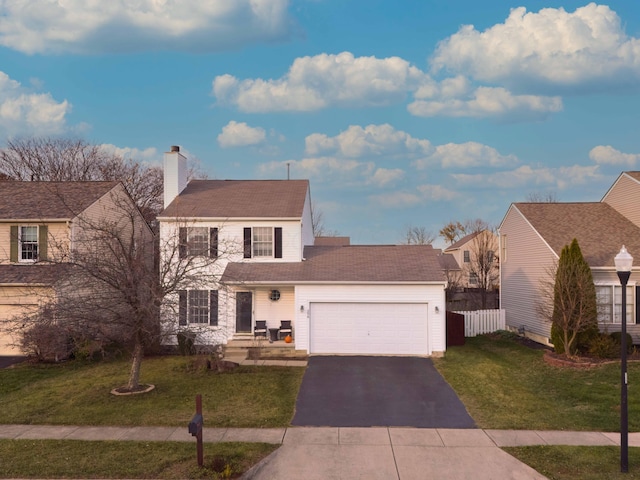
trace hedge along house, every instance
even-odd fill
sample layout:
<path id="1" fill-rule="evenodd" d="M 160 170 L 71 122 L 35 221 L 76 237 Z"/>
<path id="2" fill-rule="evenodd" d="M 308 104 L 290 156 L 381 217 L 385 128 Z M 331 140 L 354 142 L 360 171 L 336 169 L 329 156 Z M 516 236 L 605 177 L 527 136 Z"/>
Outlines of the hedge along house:
<path id="1" fill-rule="evenodd" d="M 123 185 L 118 182 L 39 182 L 1 181 L 0 186 L 0 355 L 18 355 L 23 352 L 16 346 L 20 339 L 16 333 L 7 333 L 6 329 L 14 325 L 14 319 L 19 316 L 34 313 L 46 302 L 56 297 L 56 283 L 68 274 L 67 265 L 61 263 L 71 251 L 79 247 L 79 241 L 84 235 L 88 224 L 110 219 L 117 215 L 121 205 L 131 205 L 133 211 L 138 212 Z M 150 229 L 144 232 L 151 236 Z M 140 215 L 141 223 L 146 224 Z"/>
<path id="2" fill-rule="evenodd" d="M 314 354 L 372 354 L 429 355 L 445 352 L 445 278 L 437 253 L 429 246 L 356 246 L 341 238 L 316 242 L 313 234 L 310 189 L 308 180 L 196 180 L 186 183 L 186 160 L 175 146 L 165 156 L 165 209 L 158 218 L 160 226 L 160 238 L 163 245 L 179 244 L 179 255 L 196 255 L 202 258 L 202 282 L 186 286 L 177 297 L 167 301 L 178 308 L 165 308 L 165 315 L 173 316 L 174 326 L 198 333 L 196 342 L 204 344 L 225 343 L 232 339 L 252 338 L 256 321 L 265 321 L 268 328 L 278 328 L 283 320 L 292 322 L 294 348 Z M 172 249 L 161 249 L 161 255 L 170 256 Z"/>
<path id="3" fill-rule="evenodd" d="M 510 206 L 499 228 L 501 264 L 500 277 L 500 305 L 506 312 L 506 325 L 512 329 L 524 332 L 526 336 L 549 345 L 551 324 L 537 313 L 537 305 L 541 298 L 540 287 L 543 280 L 549 281 L 549 273 L 558 261 L 562 248 L 576 238 L 586 261 L 590 265 L 596 289 L 598 308 L 598 320 L 600 329 L 609 333 L 621 330 L 621 288 L 614 264 L 614 258 L 624 244 L 637 263 L 640 259 L 640 172 L 623 172 L 600 202 L 572 203 L 515 203 Z M 632 336 L 635 343 L 640 343 L 640 311 L 637 307 L 638 289 L 640 282 L 639 270 L 635 265 L 627 287 L 627 330 Z"/>

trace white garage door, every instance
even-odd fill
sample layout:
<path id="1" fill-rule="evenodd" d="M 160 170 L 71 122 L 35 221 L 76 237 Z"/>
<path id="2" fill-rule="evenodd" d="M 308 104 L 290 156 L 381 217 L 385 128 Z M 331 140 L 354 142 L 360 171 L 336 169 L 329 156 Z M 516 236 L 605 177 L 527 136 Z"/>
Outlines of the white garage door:
<path id="1" fill-rule="evenodd" d="M 310 303 L 310 353 L 323 354 L 369 354 L 428 355 L 427 304 L 377 303 Z"/>

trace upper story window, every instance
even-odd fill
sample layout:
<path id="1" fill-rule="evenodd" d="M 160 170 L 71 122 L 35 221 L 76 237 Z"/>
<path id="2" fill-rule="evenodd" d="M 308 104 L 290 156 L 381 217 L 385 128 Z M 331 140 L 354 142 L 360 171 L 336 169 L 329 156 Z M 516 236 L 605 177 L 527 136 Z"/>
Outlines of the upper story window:
<path id="1" fill-rule="evenodd" d="M 464 261 L 465 263 L 469 263 L 470 261 L 470 252 L 467 250 L 466 249 L 463 253 Z"/>
<path id="2" fill-rule="evenodd" d="M 179 227 L 179 254 L 180 258 L 185 258 L 188 256 L 208 256 L 215 259 L 218 255 L 218 228 L 200 227 Z"/>
<path id="3" fill-rule="evenodd" d="M 35 262 L 38 258 L 38 226 L 19 226 L 19 261 L 24 262 Z"/>
<path id="4" fill-rule="evenodd" d="M 282 227 L 246 227 L 244 230 L 244 258 L 282 258 Z"/>
<path id="5" fill-rule="evenodd" d="M 13 225 L 10 229 L 10 258 L 11 262 L 15 262 L 32 263 L 37 261 L 46 259 L 47 255 L 47 237 L 48 229 L 46 225 Z"/>

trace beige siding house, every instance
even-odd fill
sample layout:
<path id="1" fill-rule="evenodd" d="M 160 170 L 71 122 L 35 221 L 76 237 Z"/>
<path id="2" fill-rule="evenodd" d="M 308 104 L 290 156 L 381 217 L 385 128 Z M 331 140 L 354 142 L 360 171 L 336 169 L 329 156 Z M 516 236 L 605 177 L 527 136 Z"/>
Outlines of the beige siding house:
<path id="1" fill-rule="evenodd" d="M 614 258 L 624 244 L 637 265 L 640 259 L 640 172 L 623 172 L 600 202 L 574 203 L 515 203 L 510 206 L 499 228 L 501 259 L 500 285 L 501 307 L 505 309 L 507 326 L 543 343 L 549 343 L 551 323 L 540 317 L 537 310 L 541 297 L 541 283 L 551 278 L 549 273 L 559 259 L 562 248 L 576 238 L 585 259 L 591 267 L 597 295 L 600 329 L 609 332 L 620 331 L 621 289 L 614 265 Z M 636 285 L 640 279 L 639 270 L 635 265 L 627 289 L 627 328 L 636 343 L 640 343 L 640 317 L 638 317 Z"/>
<path id="2" fill-rule="evenodd" d="M 196 333 L 196 344 L 224 344 L 237 339 L 254 339 L 256 326 L 264 324 L 275 332 L 285 321 L 291 324 L 295 348 L 313 354 L 406 354 L 431 355 L 445 351 L 445 277 L 437 252 L 430 246 L 351 246 L 348 237 L 315 238 L 313 234 L 310 189 L 308 180 L 194 180 L 186 184 L 186 160 L 176 146 L 165 154 L 165 194 L 165 209 L 159 216 L 161 245 L 171 245 L 172 238 L 185 247 L 180 254 L 207 257 L 202 263 L 202 283 L 186 287 L 166 304 L 179 306 L 163 310 L 178 328 Z M 171 249 L 160 249 L 166 261 L 172 253 Z"/>
<path id="3" fill-rule="evenodd" d="M 86 225 L 106 220 L 117 222 L 122 203 L 134 204 L 120 182 L 36 182 L 0 181 L 0 327 L 9 325 L 15 317 L 35 311 L 43 302 L 55 296 L 54 283 L 65 275 L 65 265 L 61 264 L 78 243 L 78 239 L 86 235 Z M 21 353 L 15 345 L 19 339 L 0 329 L 0 355 L 17 355 Z M 151 231 L 146 228 L 145 232 L 151 236 Z"/>

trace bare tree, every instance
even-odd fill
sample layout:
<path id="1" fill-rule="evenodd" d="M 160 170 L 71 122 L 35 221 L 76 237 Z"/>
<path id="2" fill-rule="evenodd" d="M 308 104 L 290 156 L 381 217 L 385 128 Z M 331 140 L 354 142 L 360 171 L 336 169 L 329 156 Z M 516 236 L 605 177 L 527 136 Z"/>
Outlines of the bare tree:
<path id="1" fill-rule="evenodd" d="M 151 220 L 163 209 L 163 171 L 159 165 L 149 165 L 111 153 L 99 145 L 92 144 L 80 139 L 39 137 L 33 138 L 19 138 L 8 140 L 4 149 L 0 149 L 0 174 L 15 180 L 28 181 L 121 181 L 147 220 Z M 191 172 L 192 177 L 202 175 L 198 172 Z"/>
<path id="2" fill-rule="evenodd" d="M 326 227 L 325 223 L 325 219 L 324 212 L 316 205 L 312 204 L 312 225 L 314 237 L 334 237 L 339 236 L 339 232 L 335 230 L 330 230 Z"/>
<path id="3" fill-rule="evenodd" d="M 403 230 L 402 235 L 401 244 L 410 245 L 427 245 L 432 244 L 436 237 L 433 233 L 429 231 L 423 226 L 407 225 Z"/>
<path id="4" fill-rule="evenodd" d="M 107 209 L 110 215 L 104 216 L 89 215 L 78 212 L 72 244 L 66 238 L 50 239 L 50 249 L 59 253 L 46 261 L 64 268 L 66 272 L 52 284 L 56 294 L 54 298 L 42 299 L 43 306 L 36 315 L 27 316 L 14 323 L 29 334 L 53 326 L 77 342 L 91 342 L 99 347 L 113 342 L 126 347 L 131 355 L 131 369 L 125 390 L 134 391 L 140 387 L 140 369 L 145 351 L 177 332 L 179 307 L 178 292 L 205 284 L 218 284 L 219 274 L 213 265 L 228 254 L 228 246 L 224 244 L 216 245 L 215 253 L 207 249 L 198 255 L 183 255 L 187 246 L 177 233 L 158 242 L 138 210 L 124 190 L 120 189 L 121 195 L 113 195 Z M 172 311 L 173 315 L 161 316 L 161 307 Z M 158 248 L 162 249 L 163 255 L 158 255 Z"/>
<path id="5" fill-rule="evenodd" d="M 530 192 L 526 197 L 526 202 L 535 203 L 557 203 L 558 201 L 556 192 L 552 191 L 546 191 L 544 192 Z"/>

